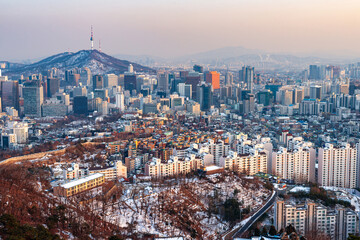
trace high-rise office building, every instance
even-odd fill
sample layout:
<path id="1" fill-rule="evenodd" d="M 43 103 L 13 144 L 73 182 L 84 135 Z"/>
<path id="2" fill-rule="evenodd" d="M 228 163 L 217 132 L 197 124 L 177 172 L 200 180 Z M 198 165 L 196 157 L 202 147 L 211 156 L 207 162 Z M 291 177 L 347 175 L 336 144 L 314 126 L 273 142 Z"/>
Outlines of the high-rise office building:
<path id="1" fill-rule="evenodd" d="M 322 97 L 322 87 L 317 85 L 314 85 L 310 86 L 310 98 L 313 99 L 321 99 Z"/>
<path id="2" fill-rule="evenodd" d="M 265 91 L 263 91 L 258 93 L 257 96 L 258 102 L 259 104 L 263 104 L 265 106 L 270 106 L 273 101 L 273 93 L 269 90 Z"/>
<path id="3" fill-rule="evenodd" d="M 295 88 L 293 91 L 293 104 L 297 104 L 301 103 L 301 102 L 304 98 L 304 90 L 299 88 Z"/>
<path id="4" fill-rule="evenodd" d="M 140 93 L 145 97 L 149 95 L 150 95 L 150 91 L 151 93 L 150 88 L 144 88 L 140 90 Z"/>
<path id="5" fill-rule="evenodd" d="M 277 85 L 273 84 L 271 85 L 265 85 L 265 89 L 266 89 L 270 90 L 273 94 L 274 96 L 274 100 L 278 99 L 277 98 L 277 94 L 279 90 L 282 86 L 283 85 Z"/>
<path id="6" fill-rule="evenodd" d="M 233 74 L 231 72 L 227 72 L 225 76 L 225 86 L 232 86 L 233 84 Z"/>
<path id="7" fill-rule="evenodd" d="M 53 78 L 58 78 L 59 76 L 59 72 L 57 68 L 54 67 L 50 69 L 49 72 L 48 77 Z"/>
<path id="8" fill-rule="evenodd" d="M 100 98 L 104 101 L 108 101 L 109 96 L 108 91 L 108 89 L 97 89 L 95 90 L 94 91 L 94 98 Z"/>
<path id="9" fill-rule="evenodd" d="M 171 83 L 171 90 L 170 92 L 171 94 L 175 92 L 178 92 L 178 86 L 180 83 L 184 83 L 185 81 L 183 79 L 179 78 L 175 78 Z"/>
<path id="10" fill-rule="evenodd" d="M 65 73 L 65 84 L 67 85 L 74 86 L 78 86 L 78 84 L 80 80 L 80 70 L 76 68 L 71 70 L 66 70 Z"/>
<path id="11" fill-rule="evenodd" d="M 85 86 L 80 86 L 73 89 L 73 97 L 80 96 L 86 96 L 87 94 L 87 90 Z"/>
<path id="12" fill-rule="evenodd" d="M 341 68 L 338 66 L 333 66 L 333 78 L 336 79 L 340 78 L 341 72 Z"/>
<path id="13" fill-rule="evenodd" d="M 319 102 L 315 99 L 303 99 L 299 105 L 299 114 L 302 115 L 318 115 L 320 112 L 320 106 Z"/>
<path id="14" fill-rule="evenodd" d="M 174 85 L 172 85 L 176 78 L 175 73 L 168 73 L 168 79 L 169 85 L 168 83 L 169 91 L 171 94 L 172 86 Z"/>
<path id="15" fill-rule="evenodd" d="M 323 80 L 326 79 L 326 67 L 325 65 L 321 65 L 320 67 L 319 65 L 319 79 Z"/>
<path id="16" fill-rule="evenodd" d="M 168 73 L 159 73 L 158 76 L 158 83 L 157 90 L 160 91 L 165 92 L 165 94 L 168 94 L 170 89 L 169 88 L 169 80 L 168 76 L 169 77 Z"/>
<path id="17" fill-rule="evenodd" d="M 44 79 L 41 83 L 41 84 L 43 87 L 43 97 L 45 100 L 48 96 L 48 92 L 47 94 L 48 91 L 47 84 L 47 77 L 44 77 Z"/>
<path id="18" fill-rule="evenodd" d="M 172 94 L 174 95 L 170 95 L 170 106 L 171 108 L 175 108 L 180 106 L 180 107 L 184 105 L 185 100 L 184 97 L 182 97 L 177 94 Z"/>
<path id="19" fill-rule="evenodd" d="M 47 81 L 47 97 L 51 98 L 55 93 L 57 93 L 60 87 L 60 80 L 56 78 L 48 78 Z"/>
<path id="20" fill-rule="evenodd" d="M 128 73 L 132 74 L 133 73 L 134 73 L 133 65 L 131 64 L 129 64 L 128 69 Z"/>
<path id="21" fill-rule="evenodd" d="M 24 108 L 24 115 L 30 117 L 40 117 L 42 116 L 41 111 L 41 106 L 43 103 L 43 87 L 41 86 L 39 81 L 32 81 L 34 82 L 27 83 L 23 88 Z"/>
<path id="22" fill-rule="evenodd" d="M 215 71 L 210 71 L 212 72 L 207 72 L 205 76 L 206 80 L 206 82 L 212 84 L 214 90 L 220 89 L 220 75 L 219 73 Z"/>
<path id="23" fill-rule="evenodd" d="M 80 77 L 80 84 L 81 82 L 83 86 L 87 86 L 90 85 L 91 80 L 92 76 L 91 71 L 89 68 L 85 67 L 81 70 Z"/>
<path id="24" fill-rule="evenodd" d="M 254 75 L 254 67 L 246 66 L 245 65 L 239 73 L 239 78 L 240 82 L 242 82 L 246 84 L 246 88 L 252 93 L 253 93 Z"/>
<path id="25" fill-rule="evenodd" d="M 149 86 L 150 84 L 152 88 L 153 87 L 151 83 L 149 83 L 149 80 L 142 75 L 136 77 L 136 93 L 140 93 L 143 86 L 144 87 L 146 86 L 151 87 Z"/>
<path id="26" fill-rule="evenodd" d="M 309 68 L 309 79 L 312 80 L 319 80 L 320 78 L 320 67 L 316 65 L 310 65 Z"/>
<path id="27" fill-rule="evenodd" d="M 359 167 L 358 151 L 359 143 L 357 147 L 351 147 L 349 143 L 344 143 L 340 146 L 336 147 L 331 144 L 327 143 L 324 148 L 319 148 L 318 159 L 318 181 L 319 185 L 324 186 L 332 186 L 346 188 L 355 188 L 359 186 L 359 171 L 358 167 Z"/>
<path id="28" fill-rule="evenodd" d="M 255 98 L 254 94 L 248 93 L 243 97 L 242 102 L 243 100 L 243 114 L 248 114 L 254 112 L 255 108 Z"/>
<path id="29" fill-rule="evenodd" d="M 106 88 L 110 88 L 116 86 L 118 86 L 118 76 L 114 74 L 106 74 L 104 77 L 104 87 Z"/>
<path id="30" fill-rule="evenodd" d="M 72 74 L 72 70 L 65 70 L 64 75 L 64 79 L 66 84 L 68 84 L 70 75 Z"/>
<path id="31" fill-rule="evenodd" d="M 327 80 L 332 80 L 333 78 L 333 66 L 327 66 L 325 71 L 325 75 Z"/>
<path id="32" fill-rule="evenodd" d="M 73 100 L 73 108 L 74 114 L 78 114 L 83 115 L 81 114 L 87 115 L 88 113 L 88 100 L 86 96 L 75 96 Z"/>
<path id="33" fill-rule="evenodd" d="M 79 84 L 80 78 L 80 74 L 76 73 L 72 73 L 74 74 L 70 74 L 69 77 L 69 78 L 68 82 L 70 86 L 78 86 Z"/>
<path id="34" fill-rule="evenodd" d="M 70 105 L 70 98 L 69 94 L 67 94 L 63 92 L 64 93 L 59 93 L 55 94 L 55 96 L 58 100 L 62 101 L 65 105 L 68 105 L 66 106 Z"/>
<path id="35" fill-rule="evenodd" d="M 180 80 L 181 78 L 184 82 L 189 74 L 189 71 L 181 71 L 179 72 L 180 76 Z"/>
<path id="36" fill-rule="evenodd" d="M 132 91 L 137 89 L 137 78 L 135 74 L 125 74 L 124 77 L 124 89 L 129 91 L 132 92 Z"/>
<path id="37" fill-rule="evenodd" d="M 124 101 L 125 97 L 123 92 L 119 92 L 115 94 L 116 98 L 116 107 L 119 108 L 120 111 L 124 111 L 125 109 Z"/>
<path id="38" fill-rule="evenodd" d="M 213 89 L 211 84 L 206 83 L 202 83 L 197 86 L 198 90 L 197 89 L 198 97 L 198 101 L 200 104 L 201 110 L 204 111 L 208 111 L 213 104 L 212 99 L 213 101 Z"/>
<path id="39" fill-rule="evenodd" d="M 1 92 L 2 110 L 5 111 L 6 107 L 13 107 L 17 110 L 19 111 L 20 110 L 19 103 L 19 85 L 18 81 L 13 81 L 10 80 L 6 81 L 1 81 Z"/>
<path id="40" fill-rule="evenodd" d="M 94 75 L 93 78 L 93 91 L 95 91 L 95 89 L 100 89 L 104 88 L 104 81 L 102 76 L 100 75 Z"/>
<path id="41" fill-rule="evenodd" d="M 224 86 L 226 87 L 222 87 L 220 90 L 220 98 L 223 100 L 227 100 L 227 99 L 232 97 L 232 87 L 230 86 Z"/>
<path id="42" fill-rule="evenodd" d="M 178 92 L 180 96 L 187 97 L 190 99 L 192 99 L 192 86 L 191 84 L 179 83 L 178 86 Z"/>
<path id="43" fill-rule="evenodd" d="M 277 98 L 278 96 L 277 102 L 279 102 L 283 105 L 288 106 L 292 104 L 293 104 L 293 90 L 291 90 L 288 88 L 283 88 L 279 90 L 278 93 Z"/>
<path id="44" fill-rule="evenodd" d="M 204 71 L 203 66 L 198 65 L 194 65 L 193 67 L 193 71 L 200 73 L 204 73 Z"/>
<path id="45" fill-rule="evenodd" d="M 199 73 L 195 72 L 188 73 L 188 77 L 187 75 L 186 78 L 185 83 L 187 84 L 191 84 L 192 86 L 192 95 L 193 99 L 198 99 L 197 92 L 197 85 L 200 83 L 201 79 L 201 75 Z"/>

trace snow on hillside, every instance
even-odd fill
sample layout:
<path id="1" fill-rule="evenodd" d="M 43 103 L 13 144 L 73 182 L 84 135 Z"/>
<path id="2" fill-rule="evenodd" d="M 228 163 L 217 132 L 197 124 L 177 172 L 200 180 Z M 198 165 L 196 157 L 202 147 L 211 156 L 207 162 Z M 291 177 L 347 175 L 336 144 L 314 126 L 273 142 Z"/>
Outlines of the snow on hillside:
<path id="1" fill-rule="evenodd" d="M 15 74 L 34 74 L 49 70 L 52 68 L 57 68 L 61 72 L 75 68 L 79 68 L 88 67 L 93 74 L 101 74 L 112 73 L 119 74 L 127 71 L 129 64 L 133 65 L 135 71 L 140 72 L 152 72 L 153 70 L 147 67 L 142 66 L 138 64 L 123 60 L 118 59 L 96 50 L 82 50 L 75 53 L 67 52 L 61 53 L 44 59 L 38 62 L 32 64 L 26 65 L 16 68 L 10 69 L 6 72 L 8 75 Z"/>
<path id="2" fill-rule="evenodd" d="M 270 196 L 271 192 L 263 188 L 262 184 L 257 183 L 252 180 L 245 180 L 231 174 L 225 175 L 212 175 L 204 179 L 199 179 L 195 178 L 183 180 L 183 182 L 166 182 L 161 184 L 157 183 L 141 183 L 126 185 L 121 198 L 114 202 L 108 204 L 104 209 L 100 202 L 92 202 L 101 214 L 108 221 L 126 229 L 132 229 L 134 232 L 155 234 L 163 237 L 176 236 L 183 236 L 187 239 L 193 238 L 196 233 L 204 239 L 216 239 L 229 228 L 229 223 L 223 220 L 219 212 L 223 203 L 226 199 L 234 197 L 243 204 L 242 208 L 250 207 L 252 213 L 262 206 L 266 199 Z"/>

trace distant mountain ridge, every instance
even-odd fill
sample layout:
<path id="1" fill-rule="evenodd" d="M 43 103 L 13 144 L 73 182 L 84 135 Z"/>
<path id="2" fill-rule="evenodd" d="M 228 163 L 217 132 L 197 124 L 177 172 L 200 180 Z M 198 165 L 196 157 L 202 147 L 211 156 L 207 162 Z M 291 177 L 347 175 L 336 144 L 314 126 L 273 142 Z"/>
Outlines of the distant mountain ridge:
<path id="1" fill-rule="evenodd" d="M 135 71 L 140 72 L 154 72 L 154 70 L 148 67 L 142 66 L 142 65 L 125 60 L 121 60 L 106 54 L 97 50 L 81 50 L 75 53 L 71 52 L 66 52 L 57 54 L 46 58 L 40 61 L 34 63 L 8 69 L 4 72 L 9 75 L 16 74 L 27 74 L 40 73 L 44 71 L 50 70 L 52 68 L 56 68 L 61 71 L 70 70 L 74 68 L 79 68 L 88 67 L 93 74 L 106 74 L 111 73 L 118 74 L 123 73 L 127 70 L 129 65 L 132 64 Z"/>
<path id="2" fill-rule="evenodd" d="M 118 56 L 126 56 L 126 58 L 138 63 L 153 66 L 180 65 L 185 65 L 190 66 L 194 64 L 200 64 L 210 68 L 224 68 L 228 67 L 233 68 L 240 68 L 244 65 L 250 65 L 255 67 L 260 70 L 278 70 L 282 71 L 293 70 L 299 70 L 308 69 L 308 65 L 315 64 L 325 65 L 330 64 L 334 65 L 354 63 L 360 60 L 356 58 L 335 57 L 326 56 L 323 54 L 303 54 L 283 53 L 279 53 L 256 49 L 249 49 L 239 46 L 234 47 L 227 47 L 191 54 L 175 57 L 162 57 L 147 55 L 115 55 Z"/>
<path id="3" fill-rule="evenodd" d="M 298 56 L 293 54 L 281 53 L 273 53 L 262 50 L 254 49 L 248 49 L 241 47 L 225 47 L 217 49 L 184 56 L 175 59 L 176 62 L 180 62 L 197 63 L 214 67 L 221 67 L 230 66 L 234 68 L 239 68 L 244 65 L 251 65 L 258 69 L 271 70 L 296 70 L 307 69 L 310 64 L 343 64 L 351 62 L 351 59 L 326 58 L 314 56 Z"/>
<path id="4" fill-rule="evenodd" d="M 266 52 L 262 50 L 252 49 L 248 49 L 243 47 L 237 46 L 239 47 L 226 47 L 197 53 L 178 57 L 177 60 L 186 59 L 195 59 L 201 61 L 205 61 L 209 59 L 223 59 L 236 57 L 241 56 L 250 55 L 265 54 Z"/>

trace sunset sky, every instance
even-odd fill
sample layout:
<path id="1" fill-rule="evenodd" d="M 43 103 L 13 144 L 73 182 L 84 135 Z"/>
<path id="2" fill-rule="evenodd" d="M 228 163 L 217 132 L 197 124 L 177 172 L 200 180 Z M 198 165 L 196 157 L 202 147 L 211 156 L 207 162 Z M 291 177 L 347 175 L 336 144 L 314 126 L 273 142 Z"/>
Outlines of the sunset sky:
<path id="1" fill-rule="evenodd" d="M 103 51 L 110 54 L 147 54 L 167 57 L 178 56 L 230 46 L 240 46 L 252 49 L 261 49 L 266 51 L 309 55 L 360 57 L 360 0 L 354 0 L 127 0 L 116 0 L 0 0 L 0 60 L 15 60 L 39 58 L 66 51 L 76 51 L 90 48 L 90 25 L 94 27 L 95 46 L 97 47 L 100 38 Z"/>

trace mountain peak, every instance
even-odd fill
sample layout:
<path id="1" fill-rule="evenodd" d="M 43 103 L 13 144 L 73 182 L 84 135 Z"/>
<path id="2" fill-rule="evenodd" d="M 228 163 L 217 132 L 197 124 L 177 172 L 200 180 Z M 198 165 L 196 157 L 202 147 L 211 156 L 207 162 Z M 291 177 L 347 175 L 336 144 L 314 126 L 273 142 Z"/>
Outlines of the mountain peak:
<path id="1" fill-rule="evenodd" d="M 77 52 L 65 52 L 54 55 L 46 58 L 38 62 L 16 68 L 9 69 L 6 73 L 9 75 L 16 74 L 27 74 L 40 73 L 44 71 L 50 70 L 52 68 L 56 68 L 61 71 L 70 70 L 74 68 L 79 68 L 88 67 L 93 74 L 102 74 L 113 73 L 117 74 L 124 73 L 128 69 L 129 63 L 133 65 L 135 71 L 140 72 L 154 72 L 154 70 L 144 66 L 124 60 L 121 60 L 106 54 L 97 50 L 81 50 Z"/>

